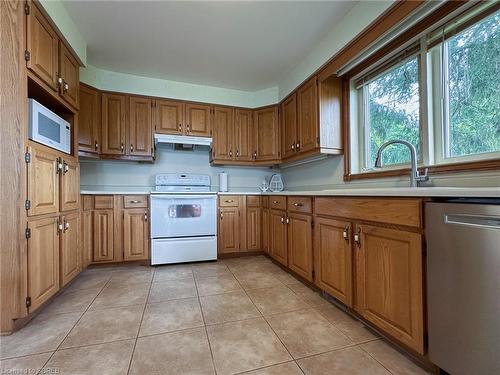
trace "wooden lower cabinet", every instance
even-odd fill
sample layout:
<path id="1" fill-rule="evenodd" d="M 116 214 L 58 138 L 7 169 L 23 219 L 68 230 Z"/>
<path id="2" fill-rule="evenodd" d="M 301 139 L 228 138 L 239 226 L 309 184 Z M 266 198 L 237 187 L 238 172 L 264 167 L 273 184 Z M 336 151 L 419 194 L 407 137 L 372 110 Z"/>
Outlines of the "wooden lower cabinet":
<path id="1" fill-rule="evenodd" d="M 65 215 L 62 219 L 63 229 L 60 236 L 61 237 L 60 256 L 60 274 L 61 288 L 75 277 L 77 276 L 80 271 L 80 245 L 79 241 L 80 229 L 80 214 L 78 211 L 73 213 Z"/>
<path id="2" fill-rule="evenodd" d="M 268 208 L 263 208 L 262 211 L 262 248 L 266 253 L 270 253 L 269 240 L 270 230 L 269 226 L 270 220 L 270 213 Z"/>
<path id="3" fill-rule="evenodd" d="M 352 290 L 352 250 L 350 237 L 351 233 L 351 224 L 348 222 L 326 218 L 316 217 L 315 222 L 314 235 L 315 283 L 319 288 L 325 291 L 346 305 L 352 308 L 352 299 L 353 295 Z"/>
<path id="4" fill-rule="evenodd" d="M 114 231 L 114 211 L 111 209 L 93 210 L 93 262 L 113 261 Z"/>
<path id="5" fill-rule="evenodd" d="M 80 170 L 78 161 L 64 159 L 62 162 L 63 166 L 61 175 L 60 190 L 60 211 L 66 211 L 75 210 L 79 208 L 80 204 Z"/>
<path id="6" fill-rule="evenodd" d="M 288 263 L 288 267 L 308 281 L 313 281 L 313 262 L 312 239 L 312 217 L 308 215 L 293 213 L 289 213 L 286 220 L 288 228 L 287 227 Z"/>
<path id="7" fill-rule="evenodd" d="M 92 210 L 85 210 L 85 208 L 82 212 L 81 230 L 82 268 L 84 269 L 92 262 L 93 256 L 93 214 Z"/>
<path id="8" fill-rule="evenodd" d="M 356 258 L 356 287 L 357 294 L 355 308 L 363 317 L 402 343 L 422 354 L 424 353 L 423 292 L 422 239 L 420 234 L 411 232 L 368 225 L 356 225 L 355 233 L 359 235 L 359 242 L 355 244 Z"/>
<path id="9" fill-rule="evenodd" d="M 253 251 L 262 250 L 262 212 L 260 207 L 247 207 L 246 218 L 246 223 L 247 235 L 246 233 L 247 245 L 246 250 Z"/>
<path id="10" fill-rule="evenodd" d="M 131 260 L 144 260 L 149 258 L 149 234 L 148 211 L 144 209 L 125 209 L 123 212 L 123 247 L 124 255 L 123 259 L 126 261 Z"/>
<path id="11" fill-rule="evenodd" d="M 227 253 L 238 252 L 240 249 L 240 212 L 239 207 L 219 207 L 219 224 L 218 247 L 218 253 Z"/>
<path id="12" fill-rule="evenodd" d="M 271 257 L 280 263 L 286 266 L 288 265 L 287 238 L 286 213 L 285 211 L 274 210 L 270 210 L 269 220 L 270 222 L 270 238 L 269 242 L 270 246 L 270 253 Z"/>

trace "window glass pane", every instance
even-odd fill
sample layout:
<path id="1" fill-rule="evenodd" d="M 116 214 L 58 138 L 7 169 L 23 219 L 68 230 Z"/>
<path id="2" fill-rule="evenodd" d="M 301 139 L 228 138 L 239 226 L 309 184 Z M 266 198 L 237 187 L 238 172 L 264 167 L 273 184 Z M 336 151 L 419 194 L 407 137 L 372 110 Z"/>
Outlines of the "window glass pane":
<path id="1" fill-rule="evenodd" d="M 500 12 L 497 12 L 447 41 L 448 79 L 448 95 L 449 157 L 496 151 L 500 151 L 500 16 Z"/>
<path id="2" fill-rule="evenodd" d="M 368 104 L 365 135 L 368 137 L 366 147 L 366 168 L 373 168 L 377 151 L 385 141 L 397 139 L 405 140 L 413 144 L 417 149 L 418 155 L 420 155 L 419 96 L 419 65 L 416 57 L 394 68 L 368 84 Z M 382 159 L 383 165 L 398 164 L 410 162 L 410 155 L 408 149 L 400 144 L 388 147 L 384 152 Z"/>

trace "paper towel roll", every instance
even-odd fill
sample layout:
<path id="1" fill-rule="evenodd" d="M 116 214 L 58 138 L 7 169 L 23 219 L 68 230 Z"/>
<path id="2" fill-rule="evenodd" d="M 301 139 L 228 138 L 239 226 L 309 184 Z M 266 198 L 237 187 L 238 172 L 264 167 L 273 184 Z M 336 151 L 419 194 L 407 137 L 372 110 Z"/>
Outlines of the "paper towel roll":
<path id="1" fill-rule="evenodd" d="M 227 192 L 228 190 L 228 175 L 226 172 L 223 172 L 219 173 L 219 191 L 222 192 Z"/>

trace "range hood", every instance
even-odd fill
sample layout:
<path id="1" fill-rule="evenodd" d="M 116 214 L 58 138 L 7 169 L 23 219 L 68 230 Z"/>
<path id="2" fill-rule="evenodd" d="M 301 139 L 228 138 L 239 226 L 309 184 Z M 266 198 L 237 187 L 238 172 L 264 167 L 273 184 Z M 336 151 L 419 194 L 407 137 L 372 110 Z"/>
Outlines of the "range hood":
<path id="1" fill-rule="evenodd" d="M 161 143 L 162 144 L 173 144 L 173 145 L 177 144 L 182 145 L 186 148 L 190 146 L 204 146 L 211 147 L 212 143 L 212 138 L 180 135 L 174 135 L 162 134 L 154 133 L 155 144 Z"/>

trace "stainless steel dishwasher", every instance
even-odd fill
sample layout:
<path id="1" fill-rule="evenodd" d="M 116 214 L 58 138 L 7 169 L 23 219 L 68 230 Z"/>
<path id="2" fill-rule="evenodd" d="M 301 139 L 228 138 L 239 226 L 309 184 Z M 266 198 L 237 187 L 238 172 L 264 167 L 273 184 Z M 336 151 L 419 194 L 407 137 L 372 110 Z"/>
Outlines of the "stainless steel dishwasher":
<path id="1" fill-rule="evenodd" d="M 443 203 L 426 203 L 427 275 L 429 359 L 450 374 L 500 374 L 500 202 L 494 200 L 492 205 L 481 200 L 476 205 L 466 200 L 456 200 Z"/>

